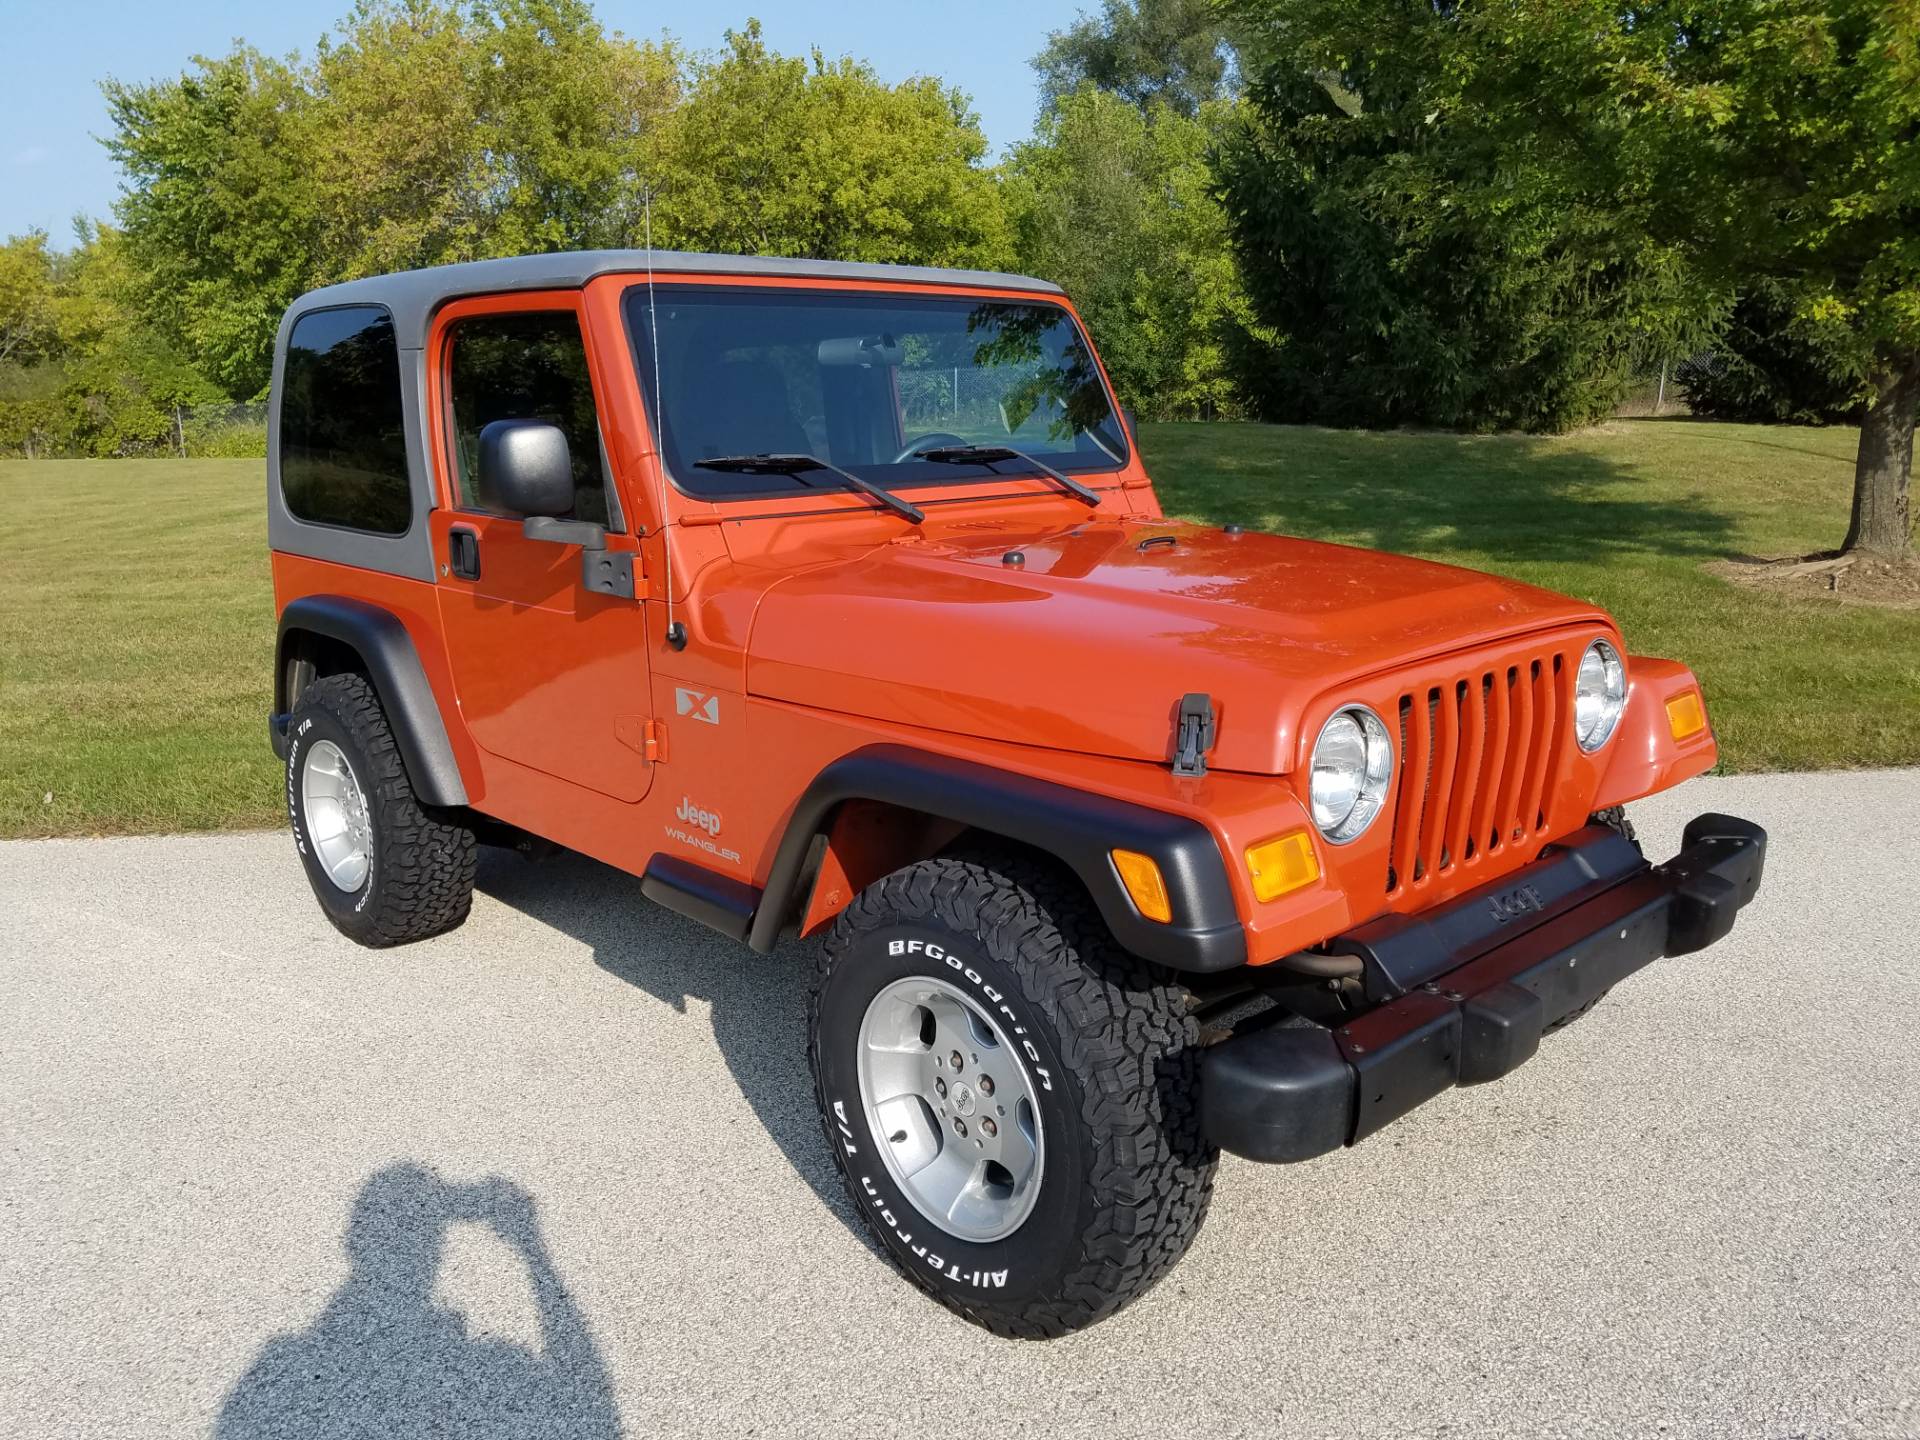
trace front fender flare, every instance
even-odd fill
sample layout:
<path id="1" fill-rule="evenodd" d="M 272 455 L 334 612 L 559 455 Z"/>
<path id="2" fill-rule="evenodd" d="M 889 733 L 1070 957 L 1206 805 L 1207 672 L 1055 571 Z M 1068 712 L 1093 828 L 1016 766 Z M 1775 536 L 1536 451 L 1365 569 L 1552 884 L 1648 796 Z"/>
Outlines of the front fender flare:
<path id="1" fill-rule="evenodd" d="M 885 744 L 860 749 L 831 763 L 806 790 L 784 832 L 747 937 L 752 948 L 765 954 L 775 946 L 794 906 L 810 847 L 842 802 L 855 799 L 878 800 L 1021 842 L 1060 859 L 1081 879 L 1118 942 L 1134 955 L 1178 969 L 1201 972 L 1227 971 L 1246 962 L 1246 941 L 1224 860 L 1211 831 L 1191 818 L 938 754 Z M 1136 910 L 1109 856 L 1116 847 L 1152 856 L 1165 878 L 1173 912 L 1169 924 L 1148 920 Z"/>

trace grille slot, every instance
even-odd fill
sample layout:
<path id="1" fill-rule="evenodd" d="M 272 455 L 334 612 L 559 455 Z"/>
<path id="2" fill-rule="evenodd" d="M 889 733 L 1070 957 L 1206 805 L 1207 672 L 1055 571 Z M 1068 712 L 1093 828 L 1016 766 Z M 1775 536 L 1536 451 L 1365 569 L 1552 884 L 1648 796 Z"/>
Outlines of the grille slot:
<path id="1" fill-rule="evenodd" d="M 1562 694 L 1567 671 L 1563 653 L 1522 657 L 1403 692 L 1398 707 L 1400 762 L 1394 807 L 1388 894 L 1423 885 L 1436 875 L 1489 861 L 1538 836 L 1546 827 L 1545 809 L 1565 739 L 1570 701 Z"/>

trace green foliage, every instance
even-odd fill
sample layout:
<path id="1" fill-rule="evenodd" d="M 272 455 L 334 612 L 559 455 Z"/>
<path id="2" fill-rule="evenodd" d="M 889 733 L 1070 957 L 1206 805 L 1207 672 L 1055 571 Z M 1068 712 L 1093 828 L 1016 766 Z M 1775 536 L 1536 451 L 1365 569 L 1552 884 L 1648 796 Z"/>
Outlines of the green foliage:
<path id="1" fill-rule="evenodd" d="M 1631 194 L 1647 196 L 1651 228 L 1686 242 L 1692 261 L 1729 289 L 1764 289 L 1803 346 L 1823 357 L 1830 376 L 1868 392 L 1877 369 L 1920 362 L 1920 0 L 1723 0 L 1701 15 L 1677 11 L 1653 26 L 1629 27 L 1594 0 L 1584 0 L 1562 25 L 1596 27 L 1600 88 L 1622 114 L 1616 143 Z M 1564 80 L 1572 66 L 1563 62 L 1548 82 Z"/>
<path id="2" fill-rule="evenodd" d="M 1221 147 L 1220 179 L 1255 314 L 1283 338 L 1276 344 L 1249 344 L 1239 359 L 1250 402 L 1266 417 L 1342 425 L 1422 424 L 1477 429 L 1566 430 L 1609 414 L 1642 356 L 1696 335 L 1713 298 L 1690 284 L 1678 250 L 1648 237 L 1643 206 L 1622 199 L 1620 157 L 1592 141 L 1614 112 L 1590 82 L 1547 90 L 1540 66 L 1570 39 L 1545 13 L 1552 5 L 1516 5 L 1538 24 L 1511 23 L 1477 7 L 1409 7 L 1392 0 L 1242 0 L 1235 13 L 1260 42 L 1244 125 Z"/>
<path id="3" fill-rule="evenodd" d="M 257 394 L 268 382 L 272 336 L 285 307 L 308 286 L 319 226 L 317 190 L 309 150 L 308 92 L 293 68 L 241 46 L 222 60 L 197 59 L 193 71 L 172 80 L 138 86 L 110 80 L 104 86 L 112 129 L 106 145 L 122 169 L 127 186 L 117 209 L 133 259 L 145 279 L 141 311 L 229 394 Z"/>
<path id="4" fill-rule="evenodd" d="M 677 113 L 656 225 L 656 241 L 690 249 L 869 261 L 996 267 L 1009 259 L 1004 214 L 992 175 L 980 165 L 987 145 L 964 95 L 926 77 L 888 87 L 860 61 L 778 56 L 766 48 L 756 21 L 728 36 L 725 50 L 693 65 L 685 103 Z"/>
<path id="5" fill-rule="evenodd" d="M 40 355 L 53 331 L 54 291 L 53 258 L 47 248 L 47 237 L 43 231 L 33 231 L 8 239 L 0 249 L 0 363 L 26 364 Z"/>
<path id="6" fill-rule="evenodd" d="M 1157 102 L 1188 118 L 1196 118 L 1207 103 L 1229 97 L 1236 89 L 1235 50 L 1215 0 L 1106 0 L 1099 16 L 1081 15 L 1071 27 L 1051 33 L 1046 47 L 1033 62 L 1040 75 L 1044 113 L 1061 105 L 1075 92 L 1087 85 L 1116 94 L 1143 110 Z"/>
<path id="7" fill-rule="evenodd" d="M 1834 380 L 1868 398 L 1850 543 L 1904 552 L 1913 413 L 1920 390 L 1920 0 L 1728 0 L 1621 7 L 1610 0 L 1516 0 L 1498 5 L 1359 0 L 1235 0 L 1231 9 L 1257 55 L 1253 123 L 1224 154 L 1223 177 L 1256 311 L 1288 336 L 1259 400 L 1265 413 L 1371 423 L 1405 420 L 1556 428 L 1597 414 L 1623 358 L 1652 341 L 1669 348 L 1740 295 L 1763 291 L 1785 310 L 1788 331 Z"/>
<path id="8" fill-rule="evenodd" d="M 1226 366 L 1226 344 L 1248 318 L 1207 162 L 1209 144 L 1231 114 L 1230 105 L 1209 105 L 1194 119 L 1158 103 L 1143 111 L 1113 93 L 1087 86 L 1066 96 L 1041 119 L 1036 139 L 1015 148 L 1007 163 L 1006 192 L 1021 269 L 1062 283 L 1085 319 L 1124 402 L 1153 418 L 1233 413 L 1236 401 Z"/>
<path id="9" fill-rule="evenodd" d="M 267 455 L 267 428 L 263 420 L 234 423 L 196 419 L 183 424 L 181 436 L 185 457 L 192 459 L 230 459 L 263 458 Z"/>
<path id="10" fill-rule="evenodd" d="M 171 447 L 175 408 L 218 398 L 220 392 L 151 326 L 141 324 L 136 308 L 141 283 L 122 236 L 106 226 L 87 227 L 73 252 L 46 252 L 45 286 L 38 302 L 42 321 L 33 344 L 15 351 L 15 359 L 0 362 L 0 448 L 34 454 L 124 455 Z"/>
<path id="11" fill-rule="evenodd" d="M 1816 349 L 1795 331 L 1791 302 L 1768 289 L 1742 296 L 1715 348 L 1714 363 L 1681 373 L 1680 382 L 1692 413 L 1717 419 L 1760 423 L 1817 424 L 1858 423 L 1863 409 L 1858 377 L 1834 377 L 1834 357 Z"/>

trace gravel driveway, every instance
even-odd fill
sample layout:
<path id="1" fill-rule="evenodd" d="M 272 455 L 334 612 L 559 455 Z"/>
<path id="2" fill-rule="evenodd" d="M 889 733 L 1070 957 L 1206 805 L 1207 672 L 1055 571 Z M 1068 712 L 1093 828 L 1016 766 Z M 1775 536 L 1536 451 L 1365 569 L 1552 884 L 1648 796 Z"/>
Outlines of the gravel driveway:
<path id="1" fill-rule="evenodd" d="M 801 950 L 756 957 L 648 904 L 634 881 L 584 861 L 487 856 L 472 920 L 452 936 L 397 952 L 356 950 L 324 924 L 282 834 L 0 844 L 0 1434 L 23 1436 L 918 1434 L 949 1440 L 1016 1434 L 1920 1436 L 1920 771 L 1704 780 L 1634 810 L 1652 852 L 1671 854 L 1687 816 L 1714 807 L 1758 819 L 1775 837 L 1761 896 L 1722 947 L 1645 971 L 1503 1083 L 1448 1094 L 1355 1150 L 1289 1169 L 1225 1162 L 1211 1219 L 1187 1262 L 1116 1320 L 1052 1345 L 999 1342 L 911 1291 L 853 1229 L 814 1119 L 803 1055 Z"/>

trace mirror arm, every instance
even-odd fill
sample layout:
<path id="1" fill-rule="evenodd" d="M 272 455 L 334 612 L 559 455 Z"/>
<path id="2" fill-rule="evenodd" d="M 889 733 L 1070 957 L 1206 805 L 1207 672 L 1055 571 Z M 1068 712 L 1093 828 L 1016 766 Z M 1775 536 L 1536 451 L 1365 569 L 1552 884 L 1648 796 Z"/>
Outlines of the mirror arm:
<path id="1" fill-rule="evenodd" d="M 586 550 L 599 551 L 606 549 L 606 529 L 602 526 L 591 522 L 573 521 L 545 516 L 534 516 L 523 519 L 522 532 L 525 539 L 560 544 L 577 544 Z"/>

